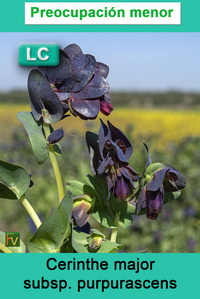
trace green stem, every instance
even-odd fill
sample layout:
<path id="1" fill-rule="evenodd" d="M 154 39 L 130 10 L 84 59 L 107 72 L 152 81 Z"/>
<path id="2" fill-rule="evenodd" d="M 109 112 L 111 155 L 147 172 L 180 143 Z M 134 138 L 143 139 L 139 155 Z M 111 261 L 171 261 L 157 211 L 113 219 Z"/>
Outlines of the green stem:
<path id="1" fill-rule="evenodd" d="M 52 145 L 51 144 L 49 147 L 49 156 L 51 161 L 55 176 L 57 185 L 59 198 L 59 202 L 61 202 L 64 197 L 64 189 L 62 180 L 60 171 L 55 154 L 53 150 Z"/>
<path id="2" fill-rule="evenodd" d="M 116 212 L 114 220 L 114 224 L 116 227 L 112 229 L 110 240 L 111 242 L 115 242 L 116 243 L 118 231 L 118 226 L 119 218 L 120 214 L 117 212 Z M 111 251 L 114 252 L 116 251 Z"/>
<path id="3" fill-rule="evenodd" d="M 58 192 L 59 200 L 60 203 L 64 197 L 65 193 L 64 194 L 64 189 L 61 175 L 57 160 L 56 156 L 54 152 L 53 145 L 49 145 L 49 155 L 50 159 L 54 172 L 54 173 L 56 180 Z M 48 124 L 44 123 L 43 126 L 46 138 L 50 135 L 50 128 Z"/>
<path id="4" fill-rule="evenodd" d="M 39 228 L 42 223 L 41 222 L 37 214 L 29 202 L 25 197 L 26 196 L 22 196 L 19 200 L 20 200 L 22 204 L 25 208 L 29 214 L 33 221 L 36 227 Z"/>

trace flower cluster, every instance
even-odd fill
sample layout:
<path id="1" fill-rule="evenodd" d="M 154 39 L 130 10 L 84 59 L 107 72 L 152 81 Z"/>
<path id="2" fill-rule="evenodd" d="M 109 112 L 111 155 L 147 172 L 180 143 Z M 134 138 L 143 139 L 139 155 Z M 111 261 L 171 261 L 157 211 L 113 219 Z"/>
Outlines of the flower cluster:
<path id="1" fill-rule="evenodd" d="M 111 99 L 108 92 L 109 90 L 109 85 L 106 78 L 108 76 L 109 70 L 108 66 L 102 63 L 96 61 L 94 56 L 83 53 L 79 46 L 75 44 L 72 44 L 60 51 L 60 62 L 58 66 L 54 66 L 40 67 L 31 71 L 28 80 L 28 87 L 33 115 L 36 120 L 43 118 L 44 122 L 49 123 L 55 123 L 65 117 L 67 112 L 70 111 L 74 116 L 78 116 L 83 119 L 95 119 L 100 111 L 107 116 L 112 112 L 113 108 L 111 104 Z"/>
<path id="2" fill-rule="evenodd" d="M 122 200 L 130 201 L 130 203 L 137 206 L 137 213 L 139 213 L 146 210 L 147 218 L 154 220 L 157 218 L 162 209 L 166 196 L 175 196 L 177 192 L 185 187 L 186 183 L 184 176 L 179 171 L 172 167 L 162 163 L 152 163 L 149 152 L 148 153 L 148 161 L 142 176 L 132 169 L 128 161 L 132 154 L 132 146 L 126 136 L 120 130 L 115 127 L 108 121 L 108 127 L 101 120 L 101 126 L 98 136 L 91 132 L 86 132 L 86 139 L 91 158 L 92 168 L 97 177 L 105 177 L 109 191 L 111 191 L 115 198 Z M 137 186 L 136 191 L 134 185 L 137 181 Z M 147 151 L 149 150 L 145 144 Z"/>
<path id="3" fill-rule="evenodd" d="M 106 179 L 108 187 L 108 190 L 112 192 L 115 197 L 125 200 L 133 192 L 134 186 L 134 181 L 137 181 L 139 175 L 129 166 L 128 160 L 132 154 L 132 147 L 129 141 L 125 135 L 118 129 L 112 125 L 109 121 L 107 122 L 108 126 L 106 126 L 101 120 L 101 125 L 99 135 L 89 132 L 86 133 L 86 138 L 90 154 L 91 154 L 93 170 L 97 176 L 104 176 Z"/>

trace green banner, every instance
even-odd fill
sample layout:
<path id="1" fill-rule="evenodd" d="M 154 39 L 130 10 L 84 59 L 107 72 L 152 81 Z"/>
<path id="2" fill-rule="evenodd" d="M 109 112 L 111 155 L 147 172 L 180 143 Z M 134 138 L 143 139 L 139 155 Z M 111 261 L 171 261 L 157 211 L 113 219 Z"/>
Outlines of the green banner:
<path id="1" fill-rule="evenodd" d="M 48 0 L 38 1 L 39 0 L 31 1 L 30 0 L 24 1 L 19 1 L 12 0 L 8 1 L 4 1 L 1 5 L 1 17 L 0 22 L 1 32 L 89 32 L 157 32 L 200 32 L 200 22 L 199 15 L 200 3 L 198 0 L 166 1 L 160 1 L 156 0 L 152 1 L 147 0 L 143 1 L 127 1 L 124 3 L 133 3 L 137 2 L 141 3 L 145 2 L 146 3 L 181 3 L 181 24 L 177 25 L 128 25 L 130 24 L 122 25 L 110 25 L 98 25 L 98 21 L 95 25 L 79 25 L 54 25 L 53 20 L 51 25 L 31 25 L 25 24 L 25 2 L 27 3 L 32 2 L 36 3 L 47 2 L 52 2 L 57 3 L 57 1 Z M 124 1 L 80 1 L 65 1 L 61 0 L 58 2 L 63 2 L 67 4 L 69 2 L 79 2 L 83 3 L 85 2 L 108 3 L 112 3 L 112 8 L 113 6 L 115 10 L 115 6 L 118 2 L 122 3 Z M 144 12 L 144 17 L 149 17 L 148 11 Z M 51 11 L 49 10 L 47 14 L 51 18 Z M 99 23 L 101 22 L 101 18 L 99 18 Z M 57 11 L 58 15 L 56 17 L 59 15 L 59 11 Z M 163 14 L 162 17 L 166 17 Z M 126 19 L 126 16 L 123 17 Z"/>
<path id="2" fill-rule="evenodd" d="M 191 296 L 198 297 L 199 289 L 199 275 L 200 259 L 199 254 L 127 254 L 101 254 L 97 255 L 93 254 L 31 254 L 26 254 L 8 255 L 1 255 L 1 270 L 3 274 L 1 277 L 1 294 L 11 299 L 16 293 L 18 298 L 49 298 L 50 295 L 54 298 L 81 298 L 88 295 L 95 298 L 109 298 L 113 296 L 119 298 L 124 295 L 139 299 L 147 297 L 156 299 L 161 297 L 162 299 L 169 298 L 173 299 L 180 298 L 185 299 Z"/>

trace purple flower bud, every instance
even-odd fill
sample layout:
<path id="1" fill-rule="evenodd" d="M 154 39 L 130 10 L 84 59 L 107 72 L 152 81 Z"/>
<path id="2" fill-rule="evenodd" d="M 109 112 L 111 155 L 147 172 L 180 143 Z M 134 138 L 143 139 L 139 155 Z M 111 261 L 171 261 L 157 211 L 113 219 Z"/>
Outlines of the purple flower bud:
<path id="1" fill-rule="evenodd" d="M 105 100 L 101 100 L 100 103 L 100 110 L 103 114 L 107 116 L 111 114 L 111 113 L 114 109 L 112 105 L 106 101 Z"/>
<path id="2" fill-rule="evenodd" d="M 48 136 L 47 140 L 49 143 L 50 144 L 54 144 L 60 141 L 64 136 L 64 131 L 61 127 L 61 129 L 58 129 L 54 131 Z"/>
<path id="3" fill-rule="evenodd" d="M 123 178 L 119 178 L 121 179 L 117 180 L 114 188 L 114 195 L 118 198 L 122 200 L 125 200 L 130 194 L 131 193 L 128 185 Z"/>
<path id="4" fill-rule="evenodd" d="M 163 204 L 164 201 L 163 186 L 156 191 L 146 191 L 146 196 L 147 214 L 147 218 L 152 220 L 156 220 L 158 216 L 158 215 L 161 211 Z"/>

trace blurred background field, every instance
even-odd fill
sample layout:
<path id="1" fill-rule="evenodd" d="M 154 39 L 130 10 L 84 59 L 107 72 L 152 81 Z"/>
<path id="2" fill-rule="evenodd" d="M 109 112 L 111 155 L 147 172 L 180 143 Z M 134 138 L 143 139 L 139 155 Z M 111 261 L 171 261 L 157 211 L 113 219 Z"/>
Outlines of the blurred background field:
<path id="1" fill-rule="evenodd" d="M 131 141 L 134 149 L 133 155 L 130 161 L 131 166 L 140 173 L 143 169 L 146 157 L 143 142 L 148 144 L 154 162 L 165 162 L 177 168 L 186 176 L 187 186 L 179 199 L 164 207 L 157 221 L 150 221 L 144 216 L 135 216 L 132 227 L 126 230 L 121 229 L 118 241 L 124 244 L 127 252 L 133 252 L 146 249 L 152 252 L 200 252 L 200 236 L 199 232 L 200 222 L 200 185 L 199 181 L 200 175 L 200 93 L 188 93 L 168 92 L 166 93 L 113 93 L 112 95 L 115 111 L 108 119 L 116 126 L 123 130 Z M 35 209 L 39 212 L 40 216 L 43 220 L 57 205 L 57 193 L 53 173 L 48 161 L 41 165 L 36 165 L 26 133 L 16 117 L 17 112 L 21 111 L 30 110 L 27 92 L 19 91 L 0 94 L 0 158 L 22 166 L 31 174 L 34 185 L 30 190 L 27 195 Z M 75 179 L 84 181 L 86 173 L 91 173 L 88 153 L 84 137 L 85 131 L 90 130 L 98 132 L 99 120 L 91 121 L 83 121 L 78 118 L 70 117 L 56 124 L 56 128 L 63 127 L 67 136 L 62 140 L 63 156 L 59 158 L 65 183 L 69 180 Z M 0 231 L 20 231 L 23 239 L 28 239 L 35 228 L 20 203 L 16 201 L 8 201 L 1 199 L 0 204 Z M 106 117 L 101 118 L 106 121 Z"/>

